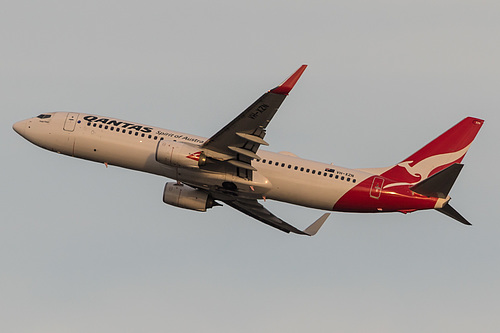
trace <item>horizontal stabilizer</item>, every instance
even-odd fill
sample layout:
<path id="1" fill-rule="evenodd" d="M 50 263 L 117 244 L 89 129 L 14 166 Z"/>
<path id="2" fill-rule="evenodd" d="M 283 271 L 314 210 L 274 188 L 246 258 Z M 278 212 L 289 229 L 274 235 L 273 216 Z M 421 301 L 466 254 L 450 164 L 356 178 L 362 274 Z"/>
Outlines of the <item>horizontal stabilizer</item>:
<path id="1" fill-rule="evenodd" d="M 446 204 L 443 208 L 437 209 L 436 210 L 466 225 L 471 225 L 471 224 L 451 206 L 448 204 Z"/>
<path id="2" fill-rule="evenodd" d="M 428 178 L 427 178 L 413 186 L 410 189 L 415 192 L 428 197 L 434 197 L 441 198 L 445 199 L 448 195 L 459 174 L 463 167 L 463 164 L 455 163 Z"/>

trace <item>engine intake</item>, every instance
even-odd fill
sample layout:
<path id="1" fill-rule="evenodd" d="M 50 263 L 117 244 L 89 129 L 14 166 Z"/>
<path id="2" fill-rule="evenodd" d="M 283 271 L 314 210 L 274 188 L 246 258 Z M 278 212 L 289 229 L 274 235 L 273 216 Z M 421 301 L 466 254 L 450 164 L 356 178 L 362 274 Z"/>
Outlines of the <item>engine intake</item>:
<path id="1" fill-rule="evenodd" d="M 167 182 L 164 189 L 163 198 L 163 202 L 177 207 L 204 212 L 209 208 L 211 208 L 215 205 L 218 205 L 209 194 L 200 190 L 194 189 L 188 186 L 171 182 Z"/>

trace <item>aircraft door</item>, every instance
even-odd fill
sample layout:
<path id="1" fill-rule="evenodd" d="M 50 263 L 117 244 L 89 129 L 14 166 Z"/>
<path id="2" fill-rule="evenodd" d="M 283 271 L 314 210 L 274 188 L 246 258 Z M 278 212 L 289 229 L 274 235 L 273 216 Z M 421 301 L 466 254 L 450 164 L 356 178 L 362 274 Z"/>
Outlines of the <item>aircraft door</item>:
<path id="1" fill-rule="evenodd" d="M 66 131 L 70 131 L 70 132 L 74 131 L 79 113 L 73 113 L 69 112 L 66 117 L 63 129 Z"/>
<path id="2" fill-rule="evenodd" d="M 375 199 L 379 199 L 382 192 L 383 185 L 384 181 L 384 179 L 380 177 L 374 177 L 370 191 L 370 197 Z"/>

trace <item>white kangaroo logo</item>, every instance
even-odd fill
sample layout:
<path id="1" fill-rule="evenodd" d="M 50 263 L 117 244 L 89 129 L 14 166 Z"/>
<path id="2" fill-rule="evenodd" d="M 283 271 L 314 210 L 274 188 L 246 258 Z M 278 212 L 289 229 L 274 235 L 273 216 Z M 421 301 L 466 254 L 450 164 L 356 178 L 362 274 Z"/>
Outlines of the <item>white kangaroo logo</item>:
<path id="1" fill-rule="evenodd" d="M 418 181 L 411 183 L 395 183 L 386 185 L 384 188 L 387 188 L 402 185 L 412 185 L 428 177 L 431 172 L 438 167 L 445 165 L 457 160 L 465 155 L 465 154 L 469 148 L 470 144 L 464 148 L 460 150 L 455 152 L 436 155 L 431 156 L 422 160 L 413 166 L 409 165 L 414 161 L 405 161 L 398 164 L 397 165 L 406 169 L 409 174 L 415 177 L 421 177 Z"/>

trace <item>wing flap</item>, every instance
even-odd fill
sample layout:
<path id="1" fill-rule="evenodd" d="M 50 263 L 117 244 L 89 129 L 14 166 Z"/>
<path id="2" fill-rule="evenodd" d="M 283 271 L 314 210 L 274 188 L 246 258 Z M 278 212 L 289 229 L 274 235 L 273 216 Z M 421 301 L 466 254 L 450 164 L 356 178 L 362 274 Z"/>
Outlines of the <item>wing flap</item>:
<path id="1" fill-rule="evenodd" d="M 236 132 L 236 135 L 241 137 L 244 139 L 257 144 L 262 145 L 268 146 L 269 144 L 261 138 L 261 137 L 250 134 L 238 132 Z"/>
<path id="2" fill-rule="evenodd" d="M 249 150 L 242 148 L 232 146 L 228 146 L 228 149 L 236 153 L 244 155 L 252 159 L 255 159 L 260 160 L 261 158 L 255 153 Z"/>
<path id="3" fill-rule="evenodd" d="M 255 168 L 248 163 L 242 162 L 244 161 L 234 160 L 228 160 L 227 163 L 228 163 L 239 168 L 241 168 L 252 171 L 256 171 L 256 168 Z"/>

